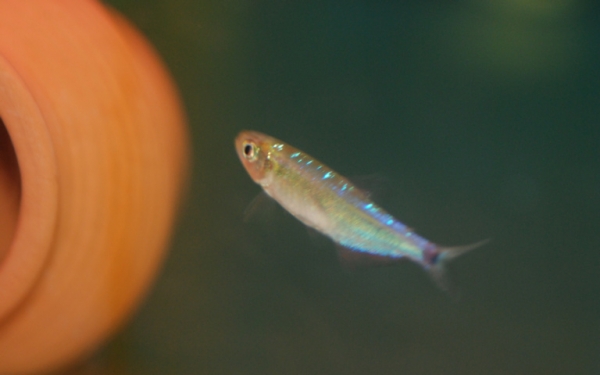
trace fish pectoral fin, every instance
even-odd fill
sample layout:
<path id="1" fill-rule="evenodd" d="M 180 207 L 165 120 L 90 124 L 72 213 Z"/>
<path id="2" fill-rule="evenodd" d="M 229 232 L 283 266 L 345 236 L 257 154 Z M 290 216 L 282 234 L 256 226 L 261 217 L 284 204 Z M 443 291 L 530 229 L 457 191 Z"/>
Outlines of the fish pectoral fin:
<path id="1" fill-rule="evenodd" d="M 271 212 L 277 207 L 277 203 L 266 192 L 262 191 L 250 202 L 244 211 L 243 216 L 244 222 L 247 222 L 257 216 L 259 212 Z"/>
<path id="2" fill-rule="evenodd" d="M 348 270 L 354 270 L 371 267 L 380 266 L 387 266 L 392 265 L 402 260 L 402 257 L 395 257 L 379 255 L 366 252 L 347 247 L 336 243 L 336 248 L 341 265 Z"/>

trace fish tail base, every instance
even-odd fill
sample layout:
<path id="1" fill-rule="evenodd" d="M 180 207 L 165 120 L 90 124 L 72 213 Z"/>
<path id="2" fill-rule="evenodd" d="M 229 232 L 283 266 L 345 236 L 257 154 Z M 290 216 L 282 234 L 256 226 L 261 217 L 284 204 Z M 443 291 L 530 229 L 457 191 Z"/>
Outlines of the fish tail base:
<path id="1" fill-rule="evenodd" d="M 446 266 L 448 262 L 457 257 L 483 245 L 490 241 L 487 239 L 470 245 L 451 247 L 442 247 L 437 250 L 435 255 L 429 257 L 430 261 L 428 270 L 435 284 L 441 289 L 448 294 L 455 300 L 457 300 L 459 296 L 457 291 L 449 280 L 446 271 Z"/>

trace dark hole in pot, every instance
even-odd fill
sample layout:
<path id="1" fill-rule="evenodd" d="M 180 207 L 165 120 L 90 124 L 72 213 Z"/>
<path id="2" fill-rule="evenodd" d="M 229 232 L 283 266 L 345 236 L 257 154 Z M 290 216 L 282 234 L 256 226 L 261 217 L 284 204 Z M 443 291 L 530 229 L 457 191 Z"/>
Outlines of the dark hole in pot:
<path id="1" fill-rule="evenodd" d="M 9 249 L 13 239 L 19 213 L 21 193 L 21 178 L 16 155 L 11 139 L 5 126 L 0 117 L 0 262 L 4 259 Z"/>

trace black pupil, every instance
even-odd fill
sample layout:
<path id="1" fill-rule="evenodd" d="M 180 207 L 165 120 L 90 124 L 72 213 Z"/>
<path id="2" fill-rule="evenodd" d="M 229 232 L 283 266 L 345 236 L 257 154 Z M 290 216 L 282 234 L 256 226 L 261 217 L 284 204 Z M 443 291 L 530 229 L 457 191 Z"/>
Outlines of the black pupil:
<path id="1" fill-rule="evenodd" d="M 244 154 L 249 157 L 252 156 L 253 150 L 253 149 L 252 145 L 248 144 L 244 146 Z"/>

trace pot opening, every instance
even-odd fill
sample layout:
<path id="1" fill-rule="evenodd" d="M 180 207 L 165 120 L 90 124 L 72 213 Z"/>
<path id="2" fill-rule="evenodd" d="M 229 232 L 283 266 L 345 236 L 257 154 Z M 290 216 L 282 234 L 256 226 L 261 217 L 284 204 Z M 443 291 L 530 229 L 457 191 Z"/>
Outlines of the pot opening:
<path id="1" fill-rule="evenodd" d="M 0 263 L 2 262 L 10 247 L 13 239 L 19 213 L 21 194 L 21 178 L 16 155 L 12 142 L 1 118 L 0 119 Z"/>

